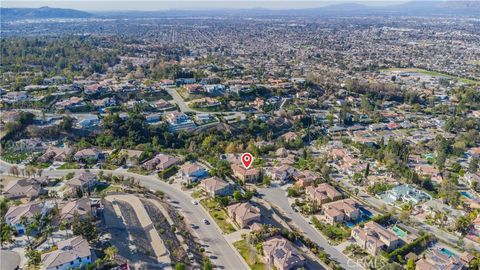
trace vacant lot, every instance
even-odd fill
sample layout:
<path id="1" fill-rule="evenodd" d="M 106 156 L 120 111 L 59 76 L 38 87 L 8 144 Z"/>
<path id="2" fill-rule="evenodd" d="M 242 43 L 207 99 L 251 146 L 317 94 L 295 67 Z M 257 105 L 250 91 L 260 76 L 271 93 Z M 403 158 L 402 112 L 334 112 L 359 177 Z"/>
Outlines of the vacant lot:
<path id="1" fill-rule="evenodd" d="M 256 249 L 249 244 L 246 240 L 241 240 L 239 241 L 234 243 L 234 245 L 241 255 L 245 260 L 250 267 L 254 270 L 260 270 L 269 269 L 262 261 L 257 254 Z"/>

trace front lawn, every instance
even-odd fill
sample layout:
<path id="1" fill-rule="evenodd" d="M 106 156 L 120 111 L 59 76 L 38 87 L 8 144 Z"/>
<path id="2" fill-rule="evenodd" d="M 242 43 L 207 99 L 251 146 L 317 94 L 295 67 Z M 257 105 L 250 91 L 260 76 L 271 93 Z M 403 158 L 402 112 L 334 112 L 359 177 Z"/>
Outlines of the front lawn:
<path id="1" fill-rule="evenodd" d="M 71 163 L 67 162 L 58 167 L 58 169 L 80 169 L 80 165 L 78 163 L 74 162 Z"/>
<path id="2" fill-rule="evenodd" d="M 260 259 L 256 252 L 255 248 L 250 245 L 246 240 L 240 240 L 240 241 L 234 243 L 235 247 L 250 267 L 251 269 L 256 270 L 260 270 L 269 269 Z"/>
<path id="3" fill-rule="evenodd" d="M 17 164 L 25 160 L 28 156 L 28 154 L 27 153 L 3 151 L 1 154 L 1 158 L 6 161 L 13 164 Z"/>
<path id="4" fill-rule="evenodd" d="M 191 197 L 195 199 L 201 198 L 204 197 L 202 190 L 195 190 L 197 191 L 193 191 L 191 194 Z"/>
<path id="5" fill-rule="evenodd" d="M 228 217 L 226 212 L 215 200 L 211 199 L 202 199 L 201 201 L 200 199 L 200 204 L 207 209 L 209 213 L 223 232 L 228 234 L 236 231 L 236 230 L 233 225 L 228 222 L 227 219 Z"/>

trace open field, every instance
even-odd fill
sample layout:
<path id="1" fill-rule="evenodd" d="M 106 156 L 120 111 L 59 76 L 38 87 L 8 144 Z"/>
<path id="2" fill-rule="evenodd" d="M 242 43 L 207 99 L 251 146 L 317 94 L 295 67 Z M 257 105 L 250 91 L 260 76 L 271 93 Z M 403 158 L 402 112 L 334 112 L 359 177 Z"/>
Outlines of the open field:
<path id="1" fill-rule="evenodd" d="M 423 69 L 417 68 L 391 68 L 387 69 L 383 69 L 380 71 L 391 71 L 410 72 L 414 72 L 426 75 L 433 76 L 441 76 L 446 77 L 451 79 L 455 79 L 465 83 L 477 85 L 480 85 L 480 80 L 473 80 L 465 78 L 454 76 L 447 74 L 439 72 L 431 71 Z"/>

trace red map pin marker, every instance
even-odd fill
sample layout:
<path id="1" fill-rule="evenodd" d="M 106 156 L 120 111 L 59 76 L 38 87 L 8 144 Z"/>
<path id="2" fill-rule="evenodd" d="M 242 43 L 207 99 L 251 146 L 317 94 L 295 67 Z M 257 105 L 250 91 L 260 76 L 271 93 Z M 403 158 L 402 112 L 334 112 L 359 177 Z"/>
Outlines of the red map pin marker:
<path id="1" fill-rule="evenodd" d="M 251 165 L 253 160 L 253 156 L 249 153 L 243 153 L 241 157 L 241 161 L 245 168 L 248 169 Z"/>

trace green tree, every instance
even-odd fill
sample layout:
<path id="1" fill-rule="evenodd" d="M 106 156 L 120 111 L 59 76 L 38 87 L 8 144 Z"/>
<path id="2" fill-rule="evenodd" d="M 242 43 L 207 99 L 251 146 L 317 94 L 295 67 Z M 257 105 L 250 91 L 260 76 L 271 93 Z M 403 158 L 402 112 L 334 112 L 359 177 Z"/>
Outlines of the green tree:
<path id="1" fill-rule="evenodd" d="M 84 237 L 87 241 L 92 242 L 96 240 L 98 236 L 98 233 L 94 218 L 91 216 L 89 216 L 85 218 L 80 218 L 79 214 L 78 216 L 75 212 L 72 225 L 72 230 L 74 235 L 80 235 Z"/>
<path id="2" fill-rule="evenodd" d="M 104 250 L 105 255 L 104 259 L 111 262 L 114 261 L 116 256 L 118 252 L 118 249 L 114 246 L 110 246 Z"/>
<path id="3" fill-rule="evenodd" d="M 469 163 L 469 172 L 474 173 L 476 173 L 478 169 L 479 159 L 480 158 L 472 158 Z"/>
<path id="4" fill-rule="evenodd" d="M 41 253 L 33 249 L 28 249 L 27 253 L 26 251 L 26 256 L 28 259 L 28 264 L 31 268 L 35 269 L 39 267 L 41 262 Z"/>

